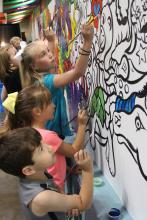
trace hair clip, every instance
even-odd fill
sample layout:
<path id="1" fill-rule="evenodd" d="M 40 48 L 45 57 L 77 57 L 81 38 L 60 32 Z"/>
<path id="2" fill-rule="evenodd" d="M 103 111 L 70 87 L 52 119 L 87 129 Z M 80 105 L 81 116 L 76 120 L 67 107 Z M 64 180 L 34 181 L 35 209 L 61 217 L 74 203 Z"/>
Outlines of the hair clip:
<path id="1" fill-rule="evenodd" d="M 8 94 L 8 96 L 2 104 L 8 111 L 14 114 L 15 114 L 15 106 L 18 93 L 19 92 L 16 92 Z"/>

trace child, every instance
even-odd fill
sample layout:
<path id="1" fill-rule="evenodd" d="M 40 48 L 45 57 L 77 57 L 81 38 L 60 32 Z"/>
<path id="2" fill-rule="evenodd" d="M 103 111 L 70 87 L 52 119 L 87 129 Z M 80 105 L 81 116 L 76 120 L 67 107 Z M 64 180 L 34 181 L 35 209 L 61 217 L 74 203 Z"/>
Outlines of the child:
<path id="1" fill-rule="evenodd" d="M 16 95 L 16 101 L 10 94 L 3 104 L 5 108 L 9 111 L 7 122 L 8 129 L 10 130 L 26 126 L 30 126 L 38 130 L 42 137 L 44 143 L 51 145 L 53 148 L 53 152 L 56 153 L 56 157 L 57 161 L 48 171 L 53 177 L 54 181 L 61 191 L 64 189 L 64 183 L 66 172 L 66 166 L 65 157 L 73 157 L 73 155 L 83 147 L 84 138 L 87 119 L 86 112 L 85 110 L 79 110 L 78 117 L 78 121 L 79 125 L 76 137 L 72 145 L 66 143 L 54 132 L 45 129 L 45 122 L 48 120 L 53 120 L 54 116 L 55 106 L 51 100 L 51 96 L 47 88 L 39 85 L 34 85 L 25 88 Z"/>
<path id="2" fill-rule="evenodd" d="M 81 167 L 82 171 L 82 180 L 81 189 L 78 195 L 69 195 L 61 194 L 55 191 L 50 190 L 50 180 L 48 180 L 44 174 L 44 171 L 55 163 L 55 157 L 49 145 L 42 143 L 41 136 L 37 130 L 29 127 L 21 128 L 5 133 L 0 139 L 0 169 L 12 175 L 20 177 L 20 195 L 21 201 L 26 210 L 28 211 L 30 216 L 37 217 L 34 219 L 38 219 L 37 216 L 42 216 L 41 220 L 46 220 L 48 216 L 48 212 L 67 212 L 73 209 L 77 209 L 82 211 L 90 207 L 92 200 L 93 185 L 92 166 L 91 160 L 85 151 L 81 150 L 74 155 L 75 160 L 77 164 Z"/>
<path id="3" fill-rule="evenodd" d="M 20 80 L 19 71 L 18 67 L 14 66 L 14 64 L 12 60 L 14 56 L 15 50 L 12 45 L 7 45 L 6 47 L 0 48 L 0 79 L 3 84 L 4 84 L 5 88 L 5 89 L 7 93 L 3 99 L 7 96 L 8 93 L 16 92 L 21 90 L 21 84 Z"/>
<path id="4" fill-rule="evenodd" d="M 21 89 L 21 84 L 20 79 L 19 70 L 14 58 L 15 52 L 15 48 L 11 45 L 8 44 L 7 46 L 0 48 L 0 80 L 3 84 L 3 86 L 1 94 L 1 100 L 4 101 L 7 96 L 8 93 L 11 93 L 22 90 Z"/>
<path id="5" fill-rule="evenodd" d="M 33 42 L 26 47 L 23 52 L 22 57 L 20 69 L 22 86 L 23 87 L 36 83 L 38 80 L 44 84 L 48 88 L 52 95 L 52 100 L 56 107 L 55 115 L 54 120 L 49 120 L 46 124 L 46 129 L 55 131 L 62 137 L 68 136 L 72 134 L 71 133 L 69 127 L 64 125 L 68 124 L 67 123 L 67 116 L 65 100 L 63 91 L 63 87 L 71 82 L 75 81 L 85 73 L 87 66 L 91 48 L 93 37 L 93 29 L 92 25 L 87 24 L 82 26 L 81 34 L 82 34 L 84 41 L 83 46 L 80 51 L 80 56 L 76 63 L 74 68 L 62 74 L 55 74 L 54 70 L 55 68 L 54 56 L 51 50 L 46 47 L 43 41 L 37 41 Z M 54 74 L 47 74 L 49 73 L 54 73 Z"/>

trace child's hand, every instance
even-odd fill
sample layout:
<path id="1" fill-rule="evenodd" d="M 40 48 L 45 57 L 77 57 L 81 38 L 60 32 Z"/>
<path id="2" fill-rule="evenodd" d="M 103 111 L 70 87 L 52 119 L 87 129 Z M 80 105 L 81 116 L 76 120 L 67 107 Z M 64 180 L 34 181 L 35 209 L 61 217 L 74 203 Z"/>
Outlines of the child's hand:
<path id="1" fill-rule="evenodd" d="M 87 171 L 91 171 L 92 169 L 92 162 L 90 157 L 86 151 L 85 150 L 81 150 L 77 152 L 74 156 L 74 158 L 77 164 L 80 166 L 82 170 Z"/>
<path id="2" fill-rule="evenodd" d="M 51 41 L 55 41 L 55 39 L 56 35 L 55 35 L 54 31 L 48 28 L 46 29 L 44 29 L 44 34 L 47 39 L 47 40 Z"/>
<path id="3" fill-rule="evenodd" d="M 69 211 L 68 212 L 68 216 L 71 217 L 79 216 L 80 215 L 80 211 L 77 209 L 73 209 Z"/>
<path id="4" fill-rule="evenodd" d="M 92 24 L 83 24 L 82 27 L 81 32 L 85 42 L 90 42 L 91 44 L 93 39 L 94 33 L 94 28 Z"/>
<path id="5" fill-rule="evenodd" d="M 87 111 L 83 109 L 79 109 L 78 114 L 78 121 L 79 125 L 85 125 L 85 127 L 88 119 L 87 112 Z"/>

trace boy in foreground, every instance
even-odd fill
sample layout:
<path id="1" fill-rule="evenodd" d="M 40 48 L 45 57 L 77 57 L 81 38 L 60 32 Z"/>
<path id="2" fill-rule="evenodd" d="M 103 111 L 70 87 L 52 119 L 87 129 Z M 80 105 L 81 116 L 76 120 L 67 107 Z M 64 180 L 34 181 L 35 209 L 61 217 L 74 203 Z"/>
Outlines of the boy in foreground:
<path id="1" fill-rule="evenodd" d="M 47 168 L 55 163 L 55 156 L 50 147 L 42 142 L 41 136 L 38 131 L 32 128 L 27 127 L 25 128 L 21 128 L 8 132 L 0 138 L 0 168 L 4 171 L 12 175 L 20 177 L 20 196 L 22 204 L 28 209 L 29 213 L 33 215 L 34 219 L 40 219 L 44 220 L 49 219 L 48 212 L 62 212 L 66 213 L 72 210 L 76 209 L 80 211 L 83 211 L 91 206 L 92 201 L 93 187 L 93 175 L 92 162 L 90 158 L 86 152 L 83 149 L 76 153 L 74 157 L 77 164 L 81 167 L 82 171 L 82 181 L 80 190 L 79 195 L 68 195 L 59 193 L 56 188 L 53 184 L 51 179 L 46 177 L 45 172 Z"/>

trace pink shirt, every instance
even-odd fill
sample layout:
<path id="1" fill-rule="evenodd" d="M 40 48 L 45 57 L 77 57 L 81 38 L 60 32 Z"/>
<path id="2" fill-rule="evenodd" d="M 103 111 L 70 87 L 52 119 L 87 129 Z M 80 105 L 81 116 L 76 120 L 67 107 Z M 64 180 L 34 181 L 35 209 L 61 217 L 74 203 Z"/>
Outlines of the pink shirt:
<path id="1" fill-rule="evenodd" d="M 37 129 L 39 128 L 35 129 L 41 134 L 43 142 L 47 144 L 52 148 L 53 152 L 55 152 L 56 159 L 56 163 L 51 167 L 46 170 L 53 176 L 54 181 L 57 186 L 62 187 L 64 186 L 64 182 L 66 174 L 66 163 L 65 156 L 61 154 L 56 153 L 56 152 L 59 148 L 61 145 L 63 141 L 57 134 L 56 132 L 51 131 L 43 129 Z"/>

